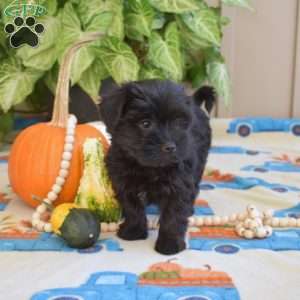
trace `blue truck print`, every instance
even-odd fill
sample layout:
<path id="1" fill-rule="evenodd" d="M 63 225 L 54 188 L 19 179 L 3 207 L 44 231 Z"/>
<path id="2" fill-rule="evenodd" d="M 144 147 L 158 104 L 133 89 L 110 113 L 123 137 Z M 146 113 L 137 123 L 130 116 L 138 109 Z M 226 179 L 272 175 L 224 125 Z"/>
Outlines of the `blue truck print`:
<path id="1" fill-rule="evenodd" d="M 253 118 L 247 117 L 249 118 L 238 118 L 231 121 L 227 130 L 228 133 L 236 133 L 243 137 L 248 137 L 251 133 L 264 132 L 290 132 L 296 136 L 300 136 L 300 119 L 276 119 L 264 117 L 259 118 Z"/>
<path id="2" fill-rule="evenodd" d="M 150 267 L 150 269 L 139 276 L 133 273 L 121 272 L 101 272 L 92 274 L 86 283 L 78 287 L 70 288 L 62 288 L 47 290 L 39 292 L 32 296 L 31 300 L 130 300 L 240 300 L 239 294 L 233 283 L 231 278 L 224 272 L 213 271 L 210 269 L 186 269 L 177 264 L 168 262 L 166 263 L 159 263 Z M 163 266 L 167 266 L 169 270 L 165 270 Z"/>
<path id="3" fill-rule="evenodd" d="M 4 232 L 0 237 L 0 252 L 3 251 L 53 251 L 74 252 L 74 251 L 85 254 L 86 253 L 93 253 L 101 251 L 104 247 L 108 251 L 122 251 L 118 241 L 114 239 L 100 239 L 93 247 L 85 249 L 77 249 L 71 248 L 67 245 L 63 239 L 54 234 L 48 233 L 41 233 L 33 232 L 35 233 L 22 234 L 18 237 L 14 235 L 5 237 Z"/>
<path id="4" fill-rule="evenodd" d="M 271 153 L 266 151 L 253 150 L 237 146 L 212 146 L 209 152 L 212 154 L 233 154 L 250 155 L 254 156 L 255 155 L 262 154 L 266 154 Z"/>
<path id="5" fill-rule="evenodd" d="M 290 191 L 296 192 L 300 192 L 300 188 L 292 186 L 276 183 L 271 183 L 259 178 L 253 177 L 247 177 L 233 176 L 232 180 L 228 181 L 211 181 L 203 180 L 200 184 L 200 189 L 205 190 L 211 190 L 225 188 L 229 189 L 244 190 L 250 189 L 257 186 L 261 186 L 269 189 L 276 192 L 283 193 Z"/>
<path id="6" fill-rule="evenodd" d="M 241 170 L 246 171 L 262 172 L 262 173 L 270 171 L 283 172 L 292 172 L 290 173 L 299 172 L 300 174 L 300 164 L 294 164 L 290 162 L 274 161 L 268 161 L 261 165 L 251 165 L 243 167 Z"/>
<path id="7" fill-rule="evenodd" d="M 257 239 L 249 240 L 241 238 L 236 234 L 234 228 L 222 227 L 220 226 L 219 228 L 203 227 L 198 231 L 189 233 L 189 248 L 194 250 L 211 251 L 226 254 L 234 254 L 244 249 L 263 249 L 275 251 L 300 250 L 300 229 L 276 230 L 273 233 L 270 237 L 263 239 Z"/>

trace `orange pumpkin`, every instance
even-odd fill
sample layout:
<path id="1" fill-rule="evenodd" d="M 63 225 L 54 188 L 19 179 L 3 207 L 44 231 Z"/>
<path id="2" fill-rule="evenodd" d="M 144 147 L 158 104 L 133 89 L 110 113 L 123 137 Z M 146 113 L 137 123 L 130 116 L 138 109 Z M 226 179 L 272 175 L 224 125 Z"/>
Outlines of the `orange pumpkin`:
<path id="1" fill-rule="evenodd" d="M 74 45 L 67 53 L 62 64 L 59 75 L 52 120 L 50 123 L 42 123 L 29 127 L 20 133 L 13 144 L 9 158 L 8 172 L 11 186 L 14 192 L 24 201 L 32 207 L 37 207 L 40 203 L 35 197 L 42 198 L 46 197 L 59 173 L 61 159 L 64 147 L 64 142 L 67 122 L 69 114 L 68 108 L 69 92 L 69 80 L 72 60 L 77 50 L 83 45 L 97 39 L 100 34 L 90 34 L 88 37 Z M 108 149 L 108 143 L 104 136 L 95 128 L 86 124 L 76 126 L 75 135 L 75 139 L 72 158 L 68 176 L 62 190 L 53 205 L 57 205 L 66 202 L 73 202 L 76 194 L 79 183 L 83 170 L 83 163 L 82 146 L 86 138 L 92 137 L 96 137 L 100 138 L 105 149 Z"/>
<path id="2" fill-rule="evenodd" d="M 182 268 L 182 266 L 176 263 L 172 263 L 171 261 L 175 259 L 171 259 L 166 262 L 163 262 L 154 264 L 150 267 L 150 271 L 153 272 L 157 272 L 161 271 L 168 272 L 179 272 Z"/>

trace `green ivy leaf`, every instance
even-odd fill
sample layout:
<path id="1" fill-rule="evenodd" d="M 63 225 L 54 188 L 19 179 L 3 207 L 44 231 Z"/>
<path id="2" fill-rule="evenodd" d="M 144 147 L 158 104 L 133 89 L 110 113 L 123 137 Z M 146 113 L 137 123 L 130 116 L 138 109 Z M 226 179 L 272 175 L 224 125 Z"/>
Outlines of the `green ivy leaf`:
<path id="1" fill-rule="evenodd" d="M 14 57 L 4 60 L 0 65 L 0 106 L 4 112 L 7 112 L 12 106 L 21 102 L 25 100 L 28 95 L 32 93 L 35 84 L 37 80 L 41 77 L 43 73 L 39 71 L 32 69 L 23 67 L 20 60 Z"/>
<path id="2" fill-rule="evenodd" d="M 197 35 L 187 27 L 181 18 L 176 18 L 176 20 L 178 27 L 180 31 L 181 40 L 184 41 L 183 46 L 183 47 L 187 52 L 194 51 L 199 51 L 199 49 L 202 49 L 211 47 L 211 44 L 202 38 Z"/>
<path id="3" fill-rule="evenodd" d="M 82 28 L 80 20 L 74 8 L 71 3 L 67 3 L 64 8 L 61 18 L 63 25 L 63 34 L 61 38 L 60 47 L 61 49 L 60 62 L 63 56 L 63 55 L 67 49 L 77 41 L 84 37 L 85 32 Z M 75 55 L 73 61 L 71 72 L 72 85 L 78 82 L 82 76 L 82 75 L 91 65 L 95 57 L 94 52 L 90 44 L 79 49 Z M 92 24 L 89 25 L 92 26 Z"/>
<path id="4" fill-rule="evenodd" d="M 187 76 L 190 81 L 191 81 L 192 85 L 193 88 L 197 88 L 201 87 L 206 80 L 207 80 L 207 76 L 206 67 L 205 63 L 201 63 L 203 64 L 198 64 L 194 66 L 190 69 L 189 68 Z"/>
<path id="5" fill-rule="evenodd" d="M 48 16 L 52 16 L 55 15 L 55 14 L 57 10 L 57 1 L 55 0 L 39 0 L 38 3 L 39 4 L 43 6 L 47 9 L 47 14 Z"/>
<path id="6" fill-rule="evenodd" d="M 183 14 L 181 17 L 184 22 L 189 29 L 196 35 L 203 40 L 216 46 L 220 46 L 221 42 L 220 19 L 220 17 L 216 15 L 215 10 L 208 8 L 192 12 Z"/>
<path id="7" fill-rule="evenodd" d="M 25 66 L 43 71 L 49 70 L 53 65 L 57 59 L 58 55 L 57 39 L 60 35 L 61 29 L 61 24 L 58 18 L 45 16 L 39 20 L 45 27 L 45 31 L 40 37 L 40 41 L 38 47 L 34 48 L 26 45 L 17 50 L 17 56 L 22 59 L 22 61 Z"/>
<path id="8" fill-rule="evenodd" d="M 109 76 L 109 74 L 105 68 L 103 64 L 99 59 L 95 59 L 93 63 L 90 68 L 89 68 L 84 72 L 82 77 L 79 82 L 80 87 L 96 102 L 99 100 L 99 92 L 101 84 L 101 81 Z"/>
<path id="9" fill-rule="evenodd" d="M 154 10 L 149 4 L 147 0 L 133 0 L 128 2 L 128 6 L 125 12 L 125 27 L 126 35 L 130 38 L 140 40 L 140 36 L 144 36 L 149 37 L 151 34 L 152 24 L 154 16 Z"/>
<path id="10" fill-rule="evenodd" d="M 139 75 L 139 80 L 154 79 L 167 79 L 167 77 L 163 72 L 162 70 L 150 65 L 151 64 L 147 64 L 147 65 L 141 67 Z"/>
<path id="11" fill-rule="evenodd" d="M 116 37 L 123 41 L 125 35 L 124 31 L 124 25 L 123 6 L 123 0 L 108 0 L 107 3 L 108 7 L 113 14 L 113 17 L 111 25 L 107 33 L 111 36 L 112 36 Z"/>
<path id="12" fill-rule="evenodd" d="M 253 9 L 250 3 L 250 0 L 222 0 L 223 4 L 230 6 L 237 6 L 250 9 L 250 10 L 254 10 Z"/>
<path id="13" fill-rule="evenodd" d="M 175 13 L 181 13 L 193 11 L 198 9 L 201 2 L 198 0 L 148 0 L 151 5 L 160 11 L 164 12 Z"/>
<path id="14" fill-rule="evenodd" d="M 125 43 L 121 41 L 115 37 L 111 37 L 104 39 L 101 43 L 101 48 L 95 49 L 97 56 L 102 62 L 105 67 L 109 73 L 118 84 L 125 82 L 137 80 L 138 78 L 139 67 L 138 60 L 131 48 Z"/>
<path id="15" fill-rule="evenodd" d="M 157 32 L 153 32 L 149 40 L 149 47 L 148 58 L 151 64 L 152 64 L 158 68 L 163 70 L 169 74 L 170 78 L 176 81 L 180 81 L 183 77 L 183 58 L 181 53 L 179 33 L 175 22 L 171 22 L 167 27 L 164 35 L 165 39 L 162 38 Z"/>
<path id="16" fill-rule="evenodd" d="M 161 29 L 164 25 L 166 21 L 165 15 L 163 13 L 156 11 L 153 19 L 151 29 L 154 30 Z"/>
<path id="17" fill-rule="evenodd" d="M 113 13 L 109 7 L 108 2 L 101 0 L 91 0 L 89 1 L 81 0 L 78 5 L 76 9 L 77 12 L 82 24 L 85 31 L 96 31 L 104 33 L 107 33 L 108 29 L 109 29 L 113 19 Z"/>
<path id="18" fill-rule="evenodd" d="M 211 84 L 216 88 L 218 95 L 224 98 L 224 101 L 227 106 L 231 100 L 231 86 L 230 79 L 226 64 L 224 62 L 218 61 L 209 61 L 207 65 L 207 69 L 208 79 Z"/>

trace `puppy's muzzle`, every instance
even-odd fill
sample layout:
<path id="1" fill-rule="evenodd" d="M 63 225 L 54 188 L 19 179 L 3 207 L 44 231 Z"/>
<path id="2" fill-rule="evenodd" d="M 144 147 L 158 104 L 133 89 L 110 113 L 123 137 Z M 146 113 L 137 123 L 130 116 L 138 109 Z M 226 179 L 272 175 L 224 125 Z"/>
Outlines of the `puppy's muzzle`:
<path id="1" fill-rule="evenodd" d="M 168 143 L 163 144 L 161 148 L 162 151 L 166 153 L 175 153 L 176 151 L 176 147 L 175 143 L 171 142 L 166 142 Z"/>

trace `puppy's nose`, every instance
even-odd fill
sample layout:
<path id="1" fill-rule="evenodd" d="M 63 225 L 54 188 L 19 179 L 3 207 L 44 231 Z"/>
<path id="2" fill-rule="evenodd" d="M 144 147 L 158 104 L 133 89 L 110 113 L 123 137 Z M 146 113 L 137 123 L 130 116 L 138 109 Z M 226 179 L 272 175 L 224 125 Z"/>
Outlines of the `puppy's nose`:
<path id="1" fill-rule="evenodd" d="M 176 147 L 175 143 L 171 142 L 169 142 L 162 145 L 162 150 L 163 152 L 172 153 L 176 151 Z"/>

